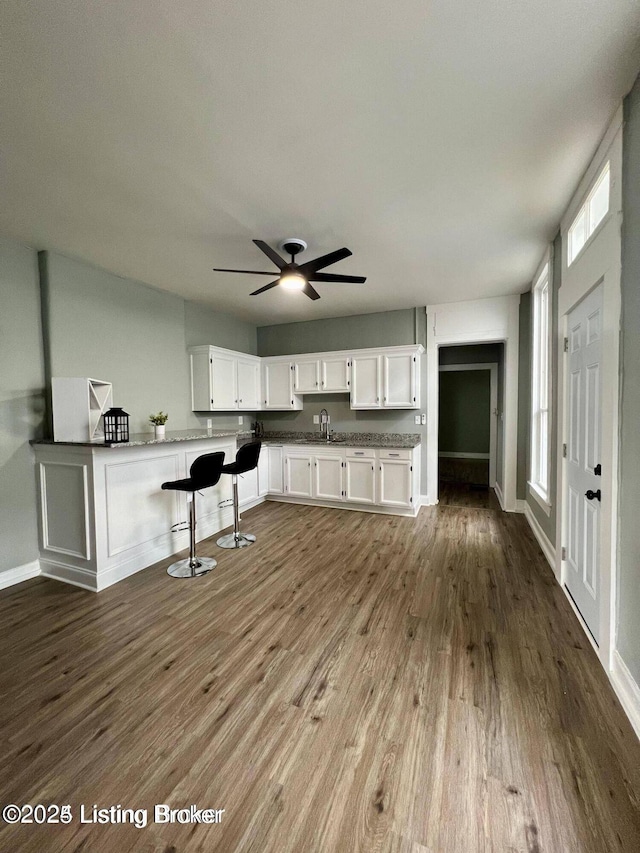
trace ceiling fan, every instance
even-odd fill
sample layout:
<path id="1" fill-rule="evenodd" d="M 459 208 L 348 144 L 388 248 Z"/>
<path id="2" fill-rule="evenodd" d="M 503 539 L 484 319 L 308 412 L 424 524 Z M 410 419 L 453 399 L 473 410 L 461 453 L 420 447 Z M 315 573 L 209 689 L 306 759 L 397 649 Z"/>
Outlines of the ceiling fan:
<path id="1" fill-rule="evenodd" d="M 276 280 L 251 293 L 252 296 L 262 293 L 278 285 L 291 290 L 302 290 L 312 301 L 321 298 L 310 282 L 323 282 L 361 284 L 366 281 L 366 277 L 347 275 L 321 273 L 320 270 L 352 255 L 350 249 L 342 248 L 302 264 L 295 263 L 296 255 L 307 249 L 307 242 L 298 238 L 290 238 L 281 242 L 278 248 L 290 255 L 291 260 L 288 262 L 266 243 L 260 240 L 253 240 L 254 244 L 277 266 L 280 272 Z M 273 276 L 275 273 L 262 271 L 221 269 L 215 268 L 214 271 Z"/>

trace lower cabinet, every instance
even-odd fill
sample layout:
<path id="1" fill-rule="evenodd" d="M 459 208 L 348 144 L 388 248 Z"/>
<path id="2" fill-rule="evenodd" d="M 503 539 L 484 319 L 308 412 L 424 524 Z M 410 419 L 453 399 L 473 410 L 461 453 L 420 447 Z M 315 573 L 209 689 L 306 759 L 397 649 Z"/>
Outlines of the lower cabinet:
<path id="1" fill-rule="evenodd" d="M 338 501 L 344 500 L 344 487 L 343 482 L 344 462 L 342 454 L 322 455 L 316 455 L 313 461 L 313 491 L 312 496 L 318 499 Z"/>
<path id="2" fill-rule="evenodd" d="M 285 494 L 295 497 L 312 497 L 312 479 L 311 462 L 312 458 L 310 454 L 295 453 L 295 454 L 286 453 L 284 460 L 284 470 Z"/>
<path id="3" fill-rule="evenodd" d="M 263 445 L 259 458 L 258 465 L 258 496 L 262 497 L 269 493 L 269 460 L 268 447 Z"/>
<path id="4" fill-rule="evenodd" d="M 283 494 L 284 490 L 284 470 L 283 465 L 284 455 L 282 446 L 266 445 L 268 464 L 268 493 L 273 494 Z"/>
<path id="5" fill-rule="evenodd" d="M 247 472 L 238 476 L 238 498 L 239 506 L 243 506 L 258 499 L 258 469 L 255 468 Z"/>
<path id="6" fill-rule="evenodd" d="M 412 498 L 412 466 L 410 460 L 405 460 L 384 458 L 379 460 L 379 488 L 378 501 L 379 505 L 403 508 L 409 508 L 413 507 Z"/>
<path id="7" fill-rule="evenodd" d="M 376 490 L 375 457 L 359 457 L 347 455 L 345 463 L 346 467 L 346 500 L 364 504 L 376 504 Z"/>

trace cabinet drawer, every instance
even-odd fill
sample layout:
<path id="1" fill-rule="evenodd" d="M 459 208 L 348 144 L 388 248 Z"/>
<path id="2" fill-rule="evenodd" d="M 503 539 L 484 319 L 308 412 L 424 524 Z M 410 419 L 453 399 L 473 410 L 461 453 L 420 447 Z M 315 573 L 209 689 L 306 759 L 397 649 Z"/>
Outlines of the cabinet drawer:
<path id="1" fill-rule="evenodd" d="M 379 449 L 379 459 L 395 459 L 410 460 L 412 457 L 412 449 Z"/>
<path id="2" fill-rule="evenodd" d="M 346 457 L 351 458 L 368 458 L 373 459 L 376 455 L 375 449 L 369 448 L 347 448 L 345 452 Z"/>

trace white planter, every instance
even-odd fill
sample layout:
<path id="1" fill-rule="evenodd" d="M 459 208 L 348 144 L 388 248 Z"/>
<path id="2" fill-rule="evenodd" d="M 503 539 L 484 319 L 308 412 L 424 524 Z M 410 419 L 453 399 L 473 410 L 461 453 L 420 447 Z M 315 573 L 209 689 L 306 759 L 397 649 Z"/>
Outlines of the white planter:
<path id="1" fill-rule="evenodd" d="M 154 428 L 155 435 L 155 439 L 159 440 L 160 439 L 164 439 L 165 435 L 165 424 L 161 425 L 155 425 Z"/>

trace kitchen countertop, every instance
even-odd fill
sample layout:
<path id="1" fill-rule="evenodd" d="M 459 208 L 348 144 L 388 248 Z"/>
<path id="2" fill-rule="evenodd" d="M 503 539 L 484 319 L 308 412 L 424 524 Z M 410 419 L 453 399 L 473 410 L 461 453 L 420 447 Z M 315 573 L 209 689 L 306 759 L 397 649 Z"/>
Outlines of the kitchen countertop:
<path id="1" fill-rule="evenodd" d="M 132 434 L 129 441 L 109 444 L 102 442 L 83 442 L 55 441 L 51 439 L 41 440 L 30 442 L 34 445 L 61 445 L 110 449 L 115 448 L 134 447 L 148 445 L 162 444 L 213 438 L 236 437 L 240 440 L 250 440 L 252 436 L 245 431 L 240 431 L 232 429 L 209 430 L 205 429 L 169 430 L 163 439 L 156 439 L 152 433 L 142 433 Z"/>
<path id="2" fill-rule="evenodd" d="M 264 434 L 260 439 L 266 444 L 310 446 L 361 447 L 380 449 L 388 448 L 399 449 L 407 448 L 412 449 L 421 443 L 421 434 L 385 433 L 335 433 L 333 440 L 328 442 L 320 438 L 318 432 L 297 432 L 271 431 Z M 245 443 L 251 438 L 246 438 L 240 442 Z"/>

